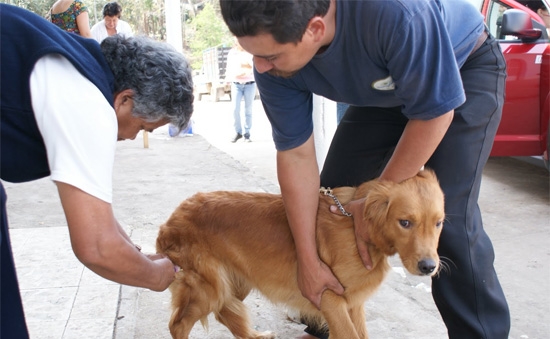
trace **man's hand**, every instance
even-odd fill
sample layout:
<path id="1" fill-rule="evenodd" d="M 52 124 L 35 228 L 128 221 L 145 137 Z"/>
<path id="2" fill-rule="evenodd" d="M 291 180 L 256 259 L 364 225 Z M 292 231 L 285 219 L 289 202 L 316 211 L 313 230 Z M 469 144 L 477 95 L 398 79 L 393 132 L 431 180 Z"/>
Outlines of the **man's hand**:
<path id="1" fill-rule="evenodd" d="M 362 216 L 364 212 L 365 204 L 365 198 L 356 200 L 350 202 L 343 207 L 346 211 L 352 214 L 354 221 L 354 225 L 356 240 L 358 251 L 364 265 L 368 270 L 372 269 L 372 261 L 369 254 L 367 245 L 370 239 L 368 233 L 368 221 L 363 219 Z M 330 211 L 336 214 L 343 215 L 335 204 L 330 206 Z"/>
<path id="2" fill-rule="evenodd" d="M 344 292 L 344 288 L 333 274 L 328 266 L 318 258 L 317 262 L 313 264 L 300 264 L 300 260 L 298 263 L 298 284 L 303 296 L 309 300 L 319 309 L 321 305 L 321 299 L 323 292 L 328 289 L 341 296 Z"/>

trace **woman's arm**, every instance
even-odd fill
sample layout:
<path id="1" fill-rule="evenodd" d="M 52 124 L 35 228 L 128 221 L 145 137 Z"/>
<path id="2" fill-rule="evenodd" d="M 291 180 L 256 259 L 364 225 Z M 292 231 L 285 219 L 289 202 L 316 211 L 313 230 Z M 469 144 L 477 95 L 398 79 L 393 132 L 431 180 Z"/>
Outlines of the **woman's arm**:
<path id="1" fill-rule="evenodd" d="M 171 261 L 164 257 L 148 257 L 140 252 L 120 228 L 115 218 L 110 204 L 87 193 L 71 185 L 60 182 L 56 182 L 68 225 L 73 250 L 78 259 L 87 267 L 102 277 L 122 284 L 146 288 L 156 291 L 164 291 L 174 279 L 175 269 Z"/>
<path id="2" fill-rule="evenodd" d="M 82 11 L 76 18 L 76 23 L 81 36 L 84 37 L 88 38 L 92 38 L 92 36 L 89 24 L 89 15 L 87 11 Z"/>

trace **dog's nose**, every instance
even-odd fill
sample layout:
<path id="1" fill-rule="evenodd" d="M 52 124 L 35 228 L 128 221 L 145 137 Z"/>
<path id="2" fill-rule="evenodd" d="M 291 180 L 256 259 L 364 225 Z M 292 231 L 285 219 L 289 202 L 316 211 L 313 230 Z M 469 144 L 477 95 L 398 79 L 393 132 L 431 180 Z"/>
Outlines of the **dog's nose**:
<path id="1" fill-rule="evenodd" d="M 434 260 L 430 258 L 426 258 L 428 259 L 423 259 L 418 262 L 418 268 L 421 273 L 427 275 L 433 273 L 436 267 L 436 264 Z"/>

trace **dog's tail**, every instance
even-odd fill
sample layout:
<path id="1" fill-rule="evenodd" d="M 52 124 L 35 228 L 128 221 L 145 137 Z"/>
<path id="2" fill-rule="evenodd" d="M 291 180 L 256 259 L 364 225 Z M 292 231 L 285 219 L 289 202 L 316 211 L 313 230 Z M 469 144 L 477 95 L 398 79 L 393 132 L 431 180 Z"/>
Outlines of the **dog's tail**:
<path id="1" fill-rule="evenodd" d="M 169 227 L 165 224 L 162 224 L 159 229 L 158 235 L 156 241 L 156 253 L 167 255 L 173 261 L 173 257 L 170 255 L 171 253 L 175 254 L 179 253 L 180 249 L 178 244 L 181 242 L 175 241 L 174 242 L 174 238 L 179 236 L 179 235 L 176 229 Z"/>
<path id="2" fill-rule="evenodd" d="M 163 223 L 159 228 L 159 230 L 156 241 L 156 249 L 157 253 L 163 253 L 168 246 L 169 246 L 164 235 L 167 232 L 165 223 L 164 225 Z"/>

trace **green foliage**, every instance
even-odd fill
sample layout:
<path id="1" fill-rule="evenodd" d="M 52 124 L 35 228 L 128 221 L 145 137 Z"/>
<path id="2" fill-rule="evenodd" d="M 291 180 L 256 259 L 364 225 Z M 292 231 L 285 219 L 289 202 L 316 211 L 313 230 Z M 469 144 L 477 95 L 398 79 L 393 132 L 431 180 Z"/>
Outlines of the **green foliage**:
<path id="1" fill-rule="evenodd" d="M 219 0 L 203 0 L 200 5 L 195 5 L 200 0 L 179 0 L 182 7 L 182 31 L 184 52 L 190 60 L 193 69 L 200 70 L 202 66 L 202 51 L 208 48 L 222 45 L 231 46 L 232 38 L 221 16 L 219 6 Z M 121 18 L 129 23 L 135 34 L 146 35 L 162 41 L 166 40 L 165 13 L 165 0 L 117 0 L 123 9 Z M 27 9 L 44 17 L 56 0 L 0 0 L 0 3 L 7 3 Z M 90 23 L 90 27 L 103 19 L 102 11 L 105 4 L 112 0 L 82 0 L 88 8 Z M 195 11 L 190 7 L 194 6 Z"/>
<path id="2" fill-rule="evenodd" d="M 45 17 L 51 6 L 55 1 L 53 0 L 1 0 L 0 3 L 5 3 L 24 8 L 38 14 L 43 17 Z"/>
<path id="3" fill-rule="evenodd" d="M 207 3 L 194 19 L 190 20 L 189 25 L 191 28 L 187 36 L 190 53 L 191 65 L 193 69 L 200 70 L 202 66 L 202 51 L 208 48 L 224 44 L 229 45 L 231 44 L 231 36 L 219 12 L 217 12 L 212 4 Z"/>

